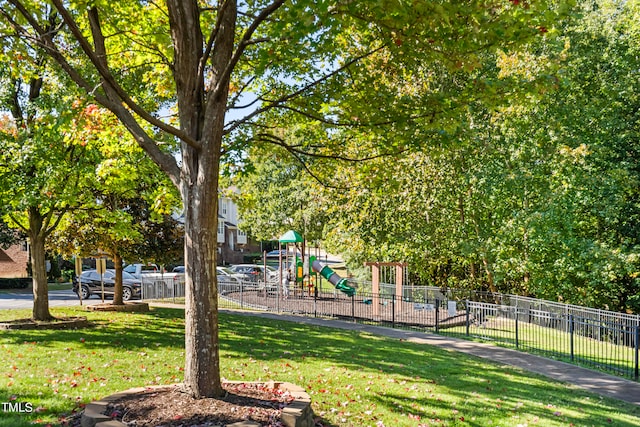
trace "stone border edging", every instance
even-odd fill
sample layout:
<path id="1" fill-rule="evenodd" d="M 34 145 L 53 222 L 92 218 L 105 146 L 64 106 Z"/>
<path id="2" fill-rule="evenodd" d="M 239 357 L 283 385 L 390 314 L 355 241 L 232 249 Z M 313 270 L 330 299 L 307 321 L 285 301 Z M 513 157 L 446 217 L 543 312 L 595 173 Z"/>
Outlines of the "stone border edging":
<path id="1" fill-rule="evenodd" d="M 149 312 L 149 304 L 146 302 L 126 302 L 122 305 L 115 305 L 111 303 L 101 303 L 89 305 L 86 305 L 85 308 L 88 311 L 106 311 L 129 312 Z"/>
<path id="2" fill-rule="evenodd" d="M 52 330 L 85 328 L 90 324 L 85 316 L 78 316 L 74 317 L 59 318 L 54 321 L 49 322 L 43 321 L 35 321 L 28 319 L 20 319 L 13 321 L 0 322 L 0 330 L 26 330 L 43 329 Z"/>
<path id="3" fill-rule="evenodd" d="M 282 409 L 281 420 L 286 427 L 312 427 L 315 425 L 313 412 L 311 408 L 311 399 L 304 389 L 294 384 L 286 382 L 259 382 L 265 384 L 272 388 L 288 391 L 295 400 Z M 171 387 L 165 385 L 157 386 L 139 387 L 130 389 L 105 397 L 98 401 L 93 402 L 86 405 L 81 417 L 81 427 L 127 427 L 124 423 L 112 419 L 104 413 L 111 402 L 116 401 L 129 395 L 151 391 L 155 389 Z M 227 427 L 260 427 L 260 424 L 252 421 L 243 421 L 231 424 Z M 237 381 L 233 383 L 245 383 L 242 381 Z"/>

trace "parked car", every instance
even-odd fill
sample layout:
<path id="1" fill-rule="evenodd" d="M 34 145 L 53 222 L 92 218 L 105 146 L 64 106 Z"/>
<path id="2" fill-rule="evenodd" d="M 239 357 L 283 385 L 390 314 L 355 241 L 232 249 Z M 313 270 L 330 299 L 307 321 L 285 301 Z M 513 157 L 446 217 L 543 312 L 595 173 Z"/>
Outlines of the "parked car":
<path id="1" fill-rule="evenodd" d="M 287 250 L 285 249 L 281 249 L 283 250 L 273 250 L 266 253 L 266 257 L 269 258 L 279 258 L 281 255 L 283 258 L 287 256 Z"/>
<path id="2" fill-rule="evenodd" d="M 226 267 L 220 266 L 216 266 L 218 282 L 220 284 L 239 284 L 242 282 L 250 280 L 250 276 L 246 274 L 242 273 L 238 273 Z M 173 268 L 172 272 L 185 274 L 185 266 L 177 266 Z"/>
<path id="3" fill-rule="evenodd" d="M 239 264 L 237 265 L 233 265 L 229 267 L 232 271 L 236 273 L 240 273 L 248 275 L 249 281 L 256 282 L 264 281 L 265 271 L 265 266 L 256 264 Z M 278 271 L 274 268 L 267 265 L 266 268 L 267 277 L 267 281 L 278 280 Z"/>
<path id="4" fill-rule="evenodd" d="M 100 274 L 95 269 L 82 272 L 78 281 L 78 277 L 73 277 L 73 291 L 77 294 L 79 293 L 80 283 L 81 285 L 82 299 L 87 299 L 94 295 L 101 295 L 102 291 L 102 287 Z M 128 273 L 123 271 L 123 300 L 126 301 L 136 298 L 140 298 L 141 292 L 141 281 Z M 104 284 L 104 296 L 113 296 L 115 285 L 115 269 L 107 269 L 102 277 L 102 281 Z"/>
<path id="5" fill-rule="evenodd" d="M 150 282 L 157 284 L 163 284 L 170 287 L 174 283 L 184 281 L 184 272 L 166 272 L 161 269 L 155 264 L 142 264 L 138 263 L 136 264 L 130 264 L 124 267 L 123 271 L 128 273 L 135 278 L 140 280 L 146 284 Z"/>
<path id="6" fill-rule="evenodd" d="M 217 272 L 218 284 L 231 283 L 240 283 L 252 280 L 250 276 L 244 273 L 240 273 L 233 270 L 227 267 L 217 266 L 216 268 Z"/>
<path id="7" fill-rule="evenodd" d="M 129 264 L 124 267 L 123 271 L 137 278 L 141 278 L 142 274 L 160 274 L 161 272 L 157 265 L 153 264 L 143 264 L 140 263 L 136 264 Z"/>

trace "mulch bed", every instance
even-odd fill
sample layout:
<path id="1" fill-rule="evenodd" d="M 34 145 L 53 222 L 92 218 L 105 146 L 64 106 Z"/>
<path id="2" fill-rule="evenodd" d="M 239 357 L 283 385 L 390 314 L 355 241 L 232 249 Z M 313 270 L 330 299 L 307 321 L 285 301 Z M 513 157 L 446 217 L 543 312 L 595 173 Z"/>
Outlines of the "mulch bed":
<path id="1" fill-rule="evenodd" d="M 109 405 L 105 415 L 130 426 L 141 427 L 223 427 L 240 421 L 253 421 L 264 427 L 281 427 L 285 425 L 280 421 L 281 409 L 294 400 L 289 393 L 278 389 L 268 388 L 265 384 L 255 383 L 224 383 L 223 387 L 227 394 L 220 398 L 195 399 L 183 392 L 176 386 L 151 390 L 143 393 L 133 394 L 114 402 Z"/>

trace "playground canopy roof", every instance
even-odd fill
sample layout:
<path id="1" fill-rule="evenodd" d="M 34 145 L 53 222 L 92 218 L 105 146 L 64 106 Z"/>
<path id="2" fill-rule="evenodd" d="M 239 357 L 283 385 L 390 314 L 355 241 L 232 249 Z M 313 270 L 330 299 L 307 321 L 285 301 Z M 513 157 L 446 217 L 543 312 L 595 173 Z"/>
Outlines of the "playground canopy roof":
<path id="1" fill-rule="evenodd" d="M 304 240 L 300 234 L 293 230 L 289 230 L 280 237 L 279 240 L 280 243 L 290 243 L 303 242 L 303 239 Z"/>

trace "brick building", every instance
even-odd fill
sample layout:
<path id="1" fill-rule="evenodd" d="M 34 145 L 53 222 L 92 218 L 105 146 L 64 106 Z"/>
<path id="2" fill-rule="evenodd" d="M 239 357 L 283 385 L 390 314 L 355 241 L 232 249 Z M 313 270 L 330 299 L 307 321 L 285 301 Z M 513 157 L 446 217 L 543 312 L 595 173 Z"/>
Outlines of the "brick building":
<path id="1" fill-rule="evenodd" d="M 29 259 L 28 245 L 25 243 L 13 245 L 5 249 L 0 248 L 0 277 L 7 278 L 12 278 L 27 277 L 27 266 Z"/>

